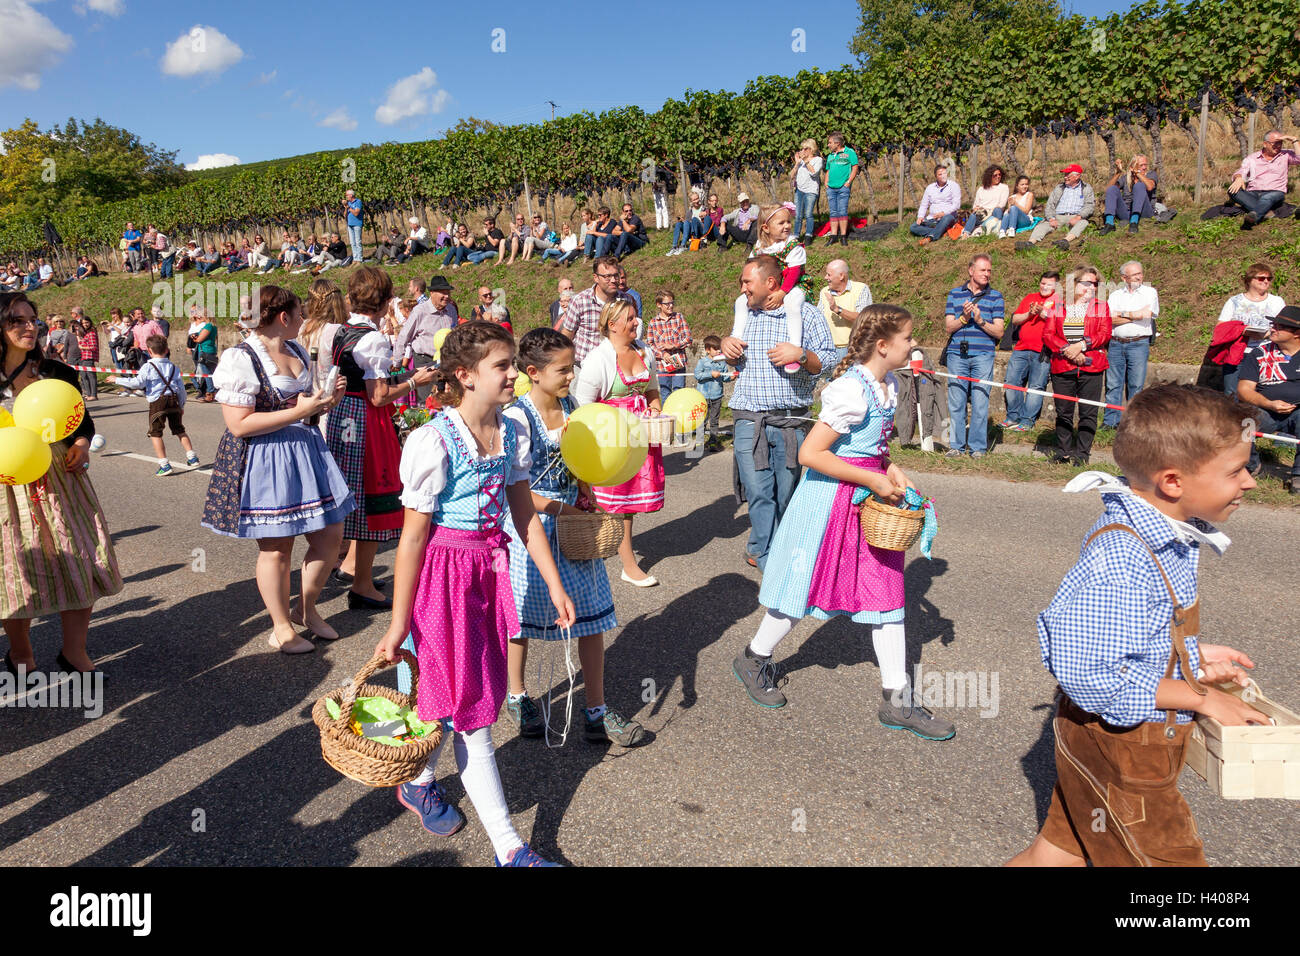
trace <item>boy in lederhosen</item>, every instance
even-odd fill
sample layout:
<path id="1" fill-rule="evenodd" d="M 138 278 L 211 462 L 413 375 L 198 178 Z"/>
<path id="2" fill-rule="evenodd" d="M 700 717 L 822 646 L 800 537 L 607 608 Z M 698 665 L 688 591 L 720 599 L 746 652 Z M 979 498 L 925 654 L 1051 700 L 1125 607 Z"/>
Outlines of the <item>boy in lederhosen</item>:
<path id="1" fill-rule="evenodd" d="M 1206 863 L 1196 824 L 1177 786 L 1195 713 L 1208 714 L 1228 726 L 1268 721 L 1245 702 L 1212 686 L 1232 679 L 1243 686 L 1252 661 L 1240 650 L 1198 642 L 1197 566 L 1201 544 L 1221 554 L 1229 539 L 1210 525 L 1227 519 L 1255 483 L 1247 469 L 1255 422 L 1222 393 L 1192 386 L 1164 385 L 1139 392 L 1122 417 L 1112 450 L 1128 484 L 1102 472 L 1085 472 L 1068 483 L 1066 491 L 1102 490 L 1105 511 L 1086 537 L 1077 564 L 1067 573 L 1050 606 L 1037 618 L 1042 661 L 1061 685 L 1055 726 L 1057 780 L 1044 826 L 1030 847 L 1013 858 L 1008 865 L 1194 866 Z"/>
<path id="2" fill-rule="evenodd" d="M 163 477 L 173 474 L 163 440 L 164 424 L 168 425 L 186 453 L 187 465 L 192 468 L 200 463 L 184 425 L 183 418 L 186 394 L 181 373 L 170 360 L 167 339 L 161 335 L 151 335 L 145 340 L 150 357 L 134 377 L 112 377 L 108 380 L 129 389 L 144 389 L 148 400 L 149 427 L 147 435 L 151 440 L 159 462 L 155 477 Z"/>

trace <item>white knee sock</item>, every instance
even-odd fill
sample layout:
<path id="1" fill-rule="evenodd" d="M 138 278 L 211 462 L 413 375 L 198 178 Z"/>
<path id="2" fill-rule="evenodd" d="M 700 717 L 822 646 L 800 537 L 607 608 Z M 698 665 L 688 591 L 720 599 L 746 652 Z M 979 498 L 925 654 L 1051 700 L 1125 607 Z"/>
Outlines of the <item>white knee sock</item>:
<path id="1" fill-rule="evenodd" d="M 775 611 L 768 610 L 760 624 L 758 630 L 749 646 L 754 654 L 763 657 L 770 657 L 779 642 L 789 633 L 795 623 L 795 619 Z"/>
<path id="2" fill-rule="evenodd" d="M 483 727 L 466 733 L 456 732 L 454 746 L 456 760 L 462 783 L 492 843 L 498 860 L 505 863 L 513 851 L 522 846 L 523 842 L 513 826 L 504 795 L 495 759 L 490 727 Z"/>
<path id="3" fill-rule="evenodd" d="M 442 735 L 438 745 L 429 755 L 424 769 L 411 783 L 416 786 L 426 786 L 436 780 L 436 766 L 444 747 L 451 732 L 444 726 Z"/>
<path id="4" fill-rule="evenodd" d="M 902 622 L 872 625 L 872 640 L 880 668 L 882 690 L 897 690 L 907 684 L 905 630 Z"/>

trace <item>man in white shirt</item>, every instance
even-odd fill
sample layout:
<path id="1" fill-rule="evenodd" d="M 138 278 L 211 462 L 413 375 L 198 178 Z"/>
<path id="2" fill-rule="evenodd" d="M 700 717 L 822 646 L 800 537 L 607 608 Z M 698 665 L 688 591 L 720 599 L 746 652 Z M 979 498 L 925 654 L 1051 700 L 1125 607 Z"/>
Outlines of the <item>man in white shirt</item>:
<path id="1" fill-rule="evenodd" d="M 49 286 L 54 284 L 54 271 L 52 267 L 45 258 L 39 258 L 38 261 L 39 268 L 38 273 L 40 286 Z"/>
<path id="2" fill-rule="evenodd" d="M 924 246 L 942 237 L 956 220 L 956 215 L 961 205 L 961 190 L 958 184 L 948 179 L 948 168 L 944 165 L 937 165 L 934 170 L 935 182 L 927 185 L 918 208 L 916 223 L 911 226 L 909 231 L 920 238 L 920 245 Z"/>
<path id="3" fill-rule="evenodd" d="M 410 229 L 404 248 L 404 255 L 409 258 L 429 251 L 428 238 L 428 230 L 421 225 L 417 217 L 411 216 L 408 221 Z"/>
<path id="4" fill-rule="evenodd" d="M 1109 345 L 1106 401 L 1108 405 L 1122 405 L 1130 401 L 1144 385 L 1150 348 L 1155 336 L 1155 320 L 1159 313 L 1159 293 L 1151 286 L 1144 283 L 1143 265 L 1134 259 L 1122 264 L 1119 271 L 1125 285 L 1110 292 L 1107 303 L 1113 324 L 1112 337 Z M 1117 428 L 1122 413 L 1108 407 L 1104 413 L 1102 427 Z"/>

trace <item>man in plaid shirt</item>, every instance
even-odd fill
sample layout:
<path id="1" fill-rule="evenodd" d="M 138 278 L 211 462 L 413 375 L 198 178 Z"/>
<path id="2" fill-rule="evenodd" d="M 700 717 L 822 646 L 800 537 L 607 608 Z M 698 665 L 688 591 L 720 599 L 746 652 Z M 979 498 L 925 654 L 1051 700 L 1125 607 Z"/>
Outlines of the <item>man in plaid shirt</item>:
<path id="1" fill-rule="evenodd" d="M 1031 846 L 1010 861 L 1011 865 L 1206 865 L 1192 815 L 1177 787 L 1195 712 L 1211 716 L 1228 726 L 1267 722 L 1265 715 L 1215 686 L 1228 681 L 1247 686 L 1246 669 L 1254 666 L 1248 655 L 1228 647 L 1198 643 L 1197 571 L 1200 545 L 1222 552 L 1229 541 L 1209 524 L 1229 517 L 1255 482 L 1246 469 L 1251 429 L 1243 426 L 1240 408 L 1223 394 L 1192 386 L 1165 385 L 1137 393 L 1120 422 L 1112 452 L 1127 477 L 1127 485 L 1102 472 L 1084 472 L 1066 485 L 1066 492 L 1101 488 L 1105 510 L 1083 543 L 1078 562 L 1066 575 L 1050 606 L 1037 619 L 1042 659 L 1061 687 L 1055 723 L 1057 781 L 1043 828 Z"/>
<path id="2" fill-rule="evenodd" d="M 734 452 L 739 485 L 748 503 L 751 530 L 746 548 L 746 563 L 761 570 L 765 565 L 770 541 L 799 481 L 798 449 L 810 425 L 808 415 L 817 374 L 834 364 L 836 352 L 824 315 L 814 306 L 804 301 L 801 312 L 800 343 L 790 343 L 790 324 L 780 286 L 783 266 L 776 257 L 765 254 L 749 259 L 742 271 L 742 287 L 749 310 L 743 340 L 728 336 L 722 340 L 722 353 L 739 374 L 729 405 L 733 413 Z"/>
<path id="3" fill-rule="evenodd" d="M 620 265 L 614 256 L 601 256 L 593 261 L 593 286 L 578 293 L 571 298 L 558 329 L 575 343 L 575 364 L 579 365 L 590 351 L 600 344 L 599 317 L 602 308 L 610 302 L 620 299 L 632 301 L 631 297 L 617 291 Z"/>

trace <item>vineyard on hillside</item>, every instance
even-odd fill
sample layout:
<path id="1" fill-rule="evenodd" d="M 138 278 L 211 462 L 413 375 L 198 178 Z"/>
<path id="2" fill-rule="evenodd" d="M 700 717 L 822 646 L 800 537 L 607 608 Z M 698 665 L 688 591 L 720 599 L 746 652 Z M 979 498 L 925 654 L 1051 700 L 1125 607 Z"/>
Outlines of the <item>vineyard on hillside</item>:
<path id="1" fill-rule="evenodd" d="M 467 210 L 511 205 L 527 188 L 533 200 L 582 199 L 613 189 L 629 194 L 657 169 L 705 180 L 754 173 L 771 189 L 802 137 L 842 129 L 862 160 L 895 169 L 914 155 L 952 154 L 962 164 L 974 145 L 986 155 L 1011 156 L 1025 139 L 1080 134 L 1099 137 L 1113 161 L 1117 135 L 1145 136 L 1157 170 L 1162 166 L 1163 136 L 1173 129 L 1196 145 L 1203 97 L 1217 115 L 1225 116 L 1243 153 L 1247 148 L 1246 120 L 1259 110 L 1276 126 L 1286 109 L 1300 123 L 1294 7 L 1286 0 L 1207 0 L 1162 4 L 1151 1 L 1103 19 L 1065 18 L 1038 32 L 1018 26 L 990 31 L 980 47 L 960 54 L 910 52 L 868 68 L 755 78 L 740 93 L 691 91 L 652 114 L 635 107 L 567 116 L 539 124 L 453 132 L 436 141 L 385 145 L 232 172 L 139 198 L 58 215 L 52 220 L 69 249 L 114 248 L 125 221 L 150 222 L 175 236 L 290 227 L 317 220 L 334 221 L 343 188 L 355 188 L 371 214 L 436 209 L 457 218 Z M 41 220 L 33 215 L 0 222 L 0 256 L 24 256 L 45 246 Z"/>

